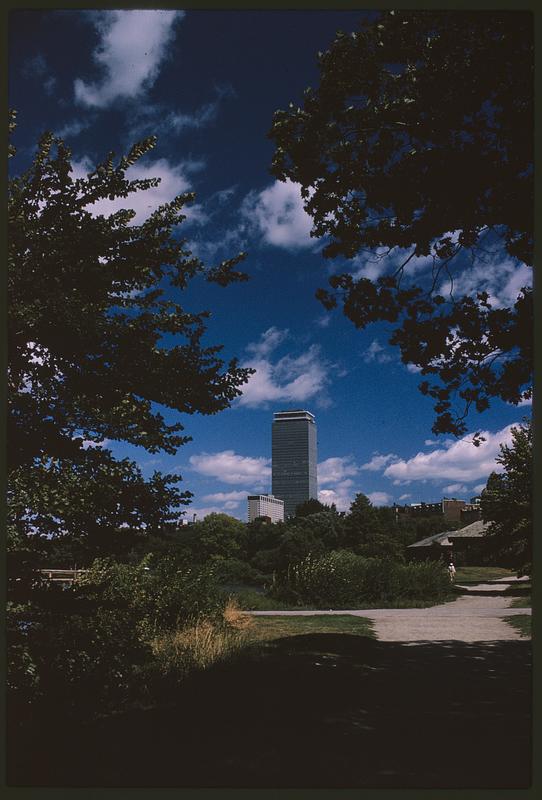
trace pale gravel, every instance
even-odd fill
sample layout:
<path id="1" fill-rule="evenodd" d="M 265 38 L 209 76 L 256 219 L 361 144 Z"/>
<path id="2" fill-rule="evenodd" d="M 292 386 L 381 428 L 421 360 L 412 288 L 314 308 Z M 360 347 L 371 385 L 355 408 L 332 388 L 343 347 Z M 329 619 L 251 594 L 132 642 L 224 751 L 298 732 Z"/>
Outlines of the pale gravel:
<path id="1" fill-rule="evenodd" d="M 461 596 L 452 602 L 421 609 L 384 609 L 297 611 L 259 611 L 249 612 L 255 615 L 275 615 L 286 616 L 295 615 L 348 614 L 365 617 L 373 622 L 375 633 L 379 641 L 411 642 L 446 641 L 452 640 L 466 642 L 508 640 L 518 640 L 524 637 L 502 618 L 516 615 L 531 614 L 531 608 L 510 608 L 513 598 L 498 596 L 474 596 Z"/>

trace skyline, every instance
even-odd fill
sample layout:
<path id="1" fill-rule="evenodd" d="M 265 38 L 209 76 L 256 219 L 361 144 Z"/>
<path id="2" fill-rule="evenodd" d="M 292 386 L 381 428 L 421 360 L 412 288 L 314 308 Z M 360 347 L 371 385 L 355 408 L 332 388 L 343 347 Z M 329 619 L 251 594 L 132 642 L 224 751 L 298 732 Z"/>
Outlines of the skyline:
<path id="1" fill-rule="evenodd" d="M 271 424 L 273 411 L 301 405 L 318 416 L 318 499 L 345 511 L 357 492 L 364 492 L 375 505 L 437 500 L 444 495 L 474 496 L 494 469 L 500 442 L 510 442 L 510 426 L 519 424 L 531 406 L 517 407 L 496 400 L 487 412 L 469 415 L 470 432 L 481 430 L 487 441 L 475 449 L 469 435 L 460 439 L 432 435 L 433 410 L 430 399 L 419 394 L 417 370 L 400 362 L 397 350 L 388 345 L 386 326 L 379 323 L 359 333 L 339 311 L 326 312 L 313 296 L 332 272 L 346 270 L 371 277 L 380 274 L 379 253 L 326 262 L 321 255 L 323 243 L 310 237 L 310 223 L 295 185 L 274 180 L 268 171 L 274 146 L 266 137 L 275 110 L 300 101 L 305 87 L 317 81 L 316 53 L 330 44 L 337 29 L 352 30 L 363 12 L 302 11 L 17 11 L 11 13 L 9 86 L 10 104 L 18 110 L 18 127 L 13 141 L 19 150 L 11 169 L 24 170 L 39 135 L 47 128 L 64 137 L 73 151 L 75 174 L 86 172 L 112 148 L 120 156 L 135 140 L 156 132 L 158 147 L 133 168 L 132 177 L 161 176 L 160 186 L 129 199 L 140 221 L 157 206 L 184 190 L 197 192 L 179 233 L 207 264 L 247 251 L 243 267 L 251 280 L 223 289 L 196 281 L 182 299 L 190 310 L 212 309 L 206 343 L 224 343 L 224 360 L 237 356 L 242 364 L 257 369 L 231 408 L 212 417 L 178 415 L 160 408 L 168 422 L 180 419 L 193 439 L 174 456 L 155 454 L 117 442 L 104 442 L 116 456 L 134 458 L 147 476 L 155 469 L 183 474 L 183 488 L 196 494 L 185 516 L 221 511 L 245 519 L 247 495 L 271 491 Z M 508 302 L 528 279 L 528 270 L 496 254 L 484 268 L 489 293 L 498 302 Z M 464 267 L 457 284 L 468 291 L 471 274 Z M 419 272 L 427 267 L 422 258 L 412 261 Z"/>

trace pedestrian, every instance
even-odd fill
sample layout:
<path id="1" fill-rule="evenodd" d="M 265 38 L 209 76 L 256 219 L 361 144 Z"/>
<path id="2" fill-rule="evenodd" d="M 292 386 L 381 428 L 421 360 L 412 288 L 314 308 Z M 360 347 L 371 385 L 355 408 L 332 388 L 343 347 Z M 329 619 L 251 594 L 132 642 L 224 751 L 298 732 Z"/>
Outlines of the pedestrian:
<path id="1" fill-rule="evenodd" d="M 451 559 L 448 566 L 449 578 L 450 576 L 450 581 L 453 582 L 455 578 L 456 570 L 452 560 L 451 562 Z"/>

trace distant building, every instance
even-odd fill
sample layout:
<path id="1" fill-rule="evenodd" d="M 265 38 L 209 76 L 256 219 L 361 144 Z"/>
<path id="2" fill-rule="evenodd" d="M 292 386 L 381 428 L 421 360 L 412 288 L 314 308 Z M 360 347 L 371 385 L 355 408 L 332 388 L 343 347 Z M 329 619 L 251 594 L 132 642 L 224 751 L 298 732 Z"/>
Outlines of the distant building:
<path id="1" fill-rule="evenodd" d="M 284 521 L 284 502 L 280 499 L 268 494 L 248 496 L 248 521 L 251 522 L 260 517 L 266 517 L 273 523 Z"/>
<path id="2" fill-rule="evenodd" d="M 466 501 L 453 498 L 442 498 L 442 512 L 445 519 L 449 521 L 461 521 L 461 510 L 467 506 Z"/>
<path id="3" fill-rule="evenodd" d="M 421 502 L 403 506 L 395 505 L 394 507 L 396 518 L 397 519 L 400 515 L 414 517 L 426 517 L 438 515 L 442 515 L 442 505 L 440 502 L 436 503 L 429 503 Z"/>
<path id="4" fill-rule="evenodd" d="M 443 516 L 446 520 L 454 522 L 462 521 L 462 509 L 468 508 L 473 511 L 474 504 L 469 504 L 465 501 L 454 498 L 443 498 L 440 502 L 432 503 L 421 502 L 403 506 L 395 505 L 394 507 L 396 519 L 401 515 L 407 515 L 413 517 Z M 480 514 L 471 514 L 472 520 L 467 514 L 465 523 L 479 519 Z"/>
<path id="5" fill-rule="evenodd" d="M 273 416 L 272 431 L 272 494 L 284 501 L 284 512 L 286 517 L 293 516 L 298 505 L 312 498 L 317 499 L 317 443 L 315 417 L 310 412 L 298 409 L 276 412 Z"/>

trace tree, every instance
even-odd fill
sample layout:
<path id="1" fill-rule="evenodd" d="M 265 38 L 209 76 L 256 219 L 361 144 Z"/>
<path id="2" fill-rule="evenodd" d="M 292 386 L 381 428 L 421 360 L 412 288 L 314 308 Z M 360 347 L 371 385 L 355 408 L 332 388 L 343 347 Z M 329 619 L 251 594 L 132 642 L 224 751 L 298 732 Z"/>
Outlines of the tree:
<path id="1" fill-rule="evenodd" d="M 497 559 L 507 566 L 517 569 L 520 574 L 530 574 L 532 567 L 533 458 L 532 425 L 531 421 L 525 421 L 521 426 L 512 429 L 512 445 L 500 445 L 500 454 L 495 461 L 503 465 L 504 472 L 491 474 L 481 496 L 482 518 L 490 524 L 487 534 L 487 539 L 490 550 Z"/>
<path id="2" fill-rule="evenodd" d="M 9 181 L 8 320 L 8 473 L 11 531 L 14 548 L 43 536 L 81 536 L 101 538 L 109 531 L 127 526 L 157 530 L 180 519 L 182 505 L 188 503 L 191 492 L 180 492 L 175 486 L 181 477 L 157 472 L 146 482 L 133 461 L 116 461 L 106 446 L 109 440 L 121 440 L 154 453 L 162 450 L 171 454 L 189 439 L 180 423 L 167 424 L 160 407 L 188 414 L 213 414 L 229 406 L 250 373 L 232 360 L 225 366 L 218 356 L 221 346 L 203 346 L 207 312 L 189 313 L 179 303 L 183 291 L 196 276 L 225 285 L 248 277 L 234 269 L 245 253 L 209 269 L 191 254 L 176 227 L 185 219 L 184 208 L 194 197 L 186 193 L 155 210 L 142 225 L 133 224 L 134 211 L 127 209 L 108 214 L 107 202 L 158 185 L 159 179 L 129 180 L 126 170 L 155 146 L 154 136 L 137 144 L 117 162 L 113 152 L 86 177 L 73 178 L 70 152 L 62 140 L 44 133 L 29 169 Z"/>
<path id="3" fill-rule="evenodd" d="M 519 283 L 516 301 L 499 306 L 492 298 L 483 274 L 492 249 L 500 248 L 502 261 L 533 265 L 533 16 L 527 12 L 389 11 L 361 23 L 358 31 L 348 35 L 340 31 L 328 51 L 318 55 L 321 74 L 319 89 L 306 89 L 303 106 L 276 111 L 270 135 L 277 145 L 271 172 L 277 177 L 300 183 L 305 209 L 314 219 L 313 235 L 326 238 L 325 257 L 372 257 L 375 278 L 347 273 L 330 277 L 331 292 L 321 289 L 316 294 L 328 309 L 342 302 L 345 315 L 361 330 L 372 322 L 385 321 L 395 325 L 389 341 L 400 348 L 402 362 L 414 365 L 435 382 L 423 381 L 419 389 L 436 400 L 434 432 L 461 435 L 466 431 L 465 419 L 471 406 L 483 412 L 495 396 L 513 404 L 530 395 L 532 375 L 532 296 L 529 286 Z M 467 269 L 469 289 L 454 296 L 454 273 Z M 426 256 L 425 271 L 412 259 Z"/>
<path id="4" fill-rule="evenodd" d="M 397 535 L 394 521 L 386 514 L 382 514 L 382 509 L 375 508 L 367 497 L 359 492 L 351 504 L 349 514 L 343 519 L 343 546 L 360 555 L 368 557 L 389 557 L 399 560 L 403 558 L 403 547 Z"/>
<path id="5" fill-rule="evenodd" d="M 330 505 L 324 504 L 315 498 L 311 498 L 298 505 L 295 510 L 295 517 L 298 518 L 305 517 L 322 512 L 335 511 L 336 509 L 335 504 Z"/>
<path id="6" fill-rule="evenodd" d="M 244 552 L 247 535 L 246 530 L 246 524 L 235 518 L 223 513 L 210 513 L 202 521 L 191 526 L 185 537 L 188 542 L 192 555 L 199 561 L 205 561 L 215 556 L 223 558 L 239 558 Z"/>

